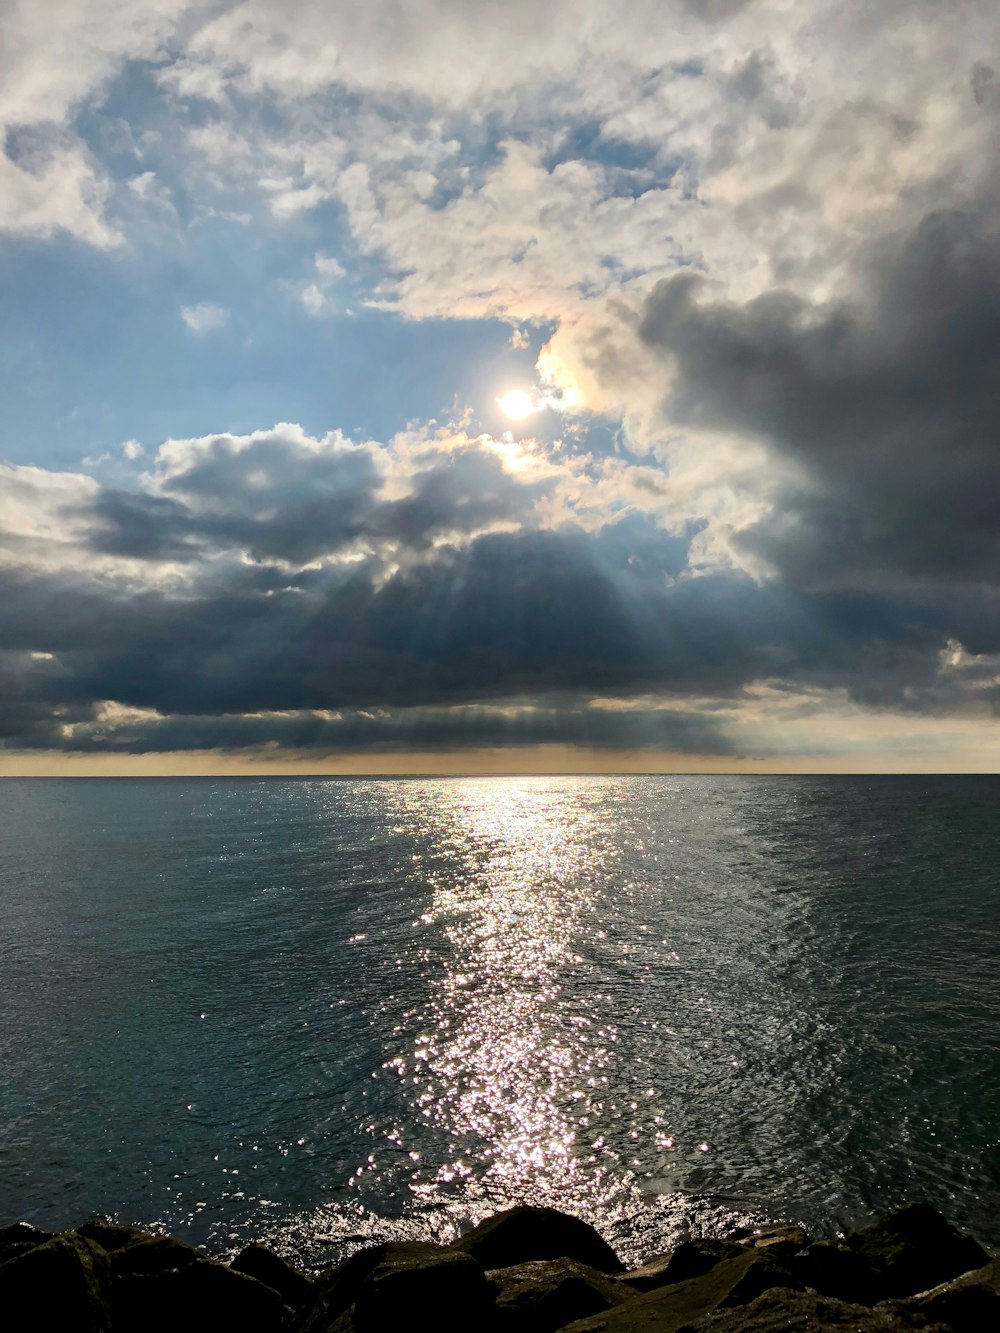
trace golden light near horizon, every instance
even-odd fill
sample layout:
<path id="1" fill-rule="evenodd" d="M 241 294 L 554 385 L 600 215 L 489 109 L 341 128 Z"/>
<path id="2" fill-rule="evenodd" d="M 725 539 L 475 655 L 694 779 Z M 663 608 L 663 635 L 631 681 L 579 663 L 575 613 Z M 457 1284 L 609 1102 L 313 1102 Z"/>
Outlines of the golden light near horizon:
<path id="1" fill-rule="evenodd" d="M 513 389 L 500 396 L 496 400 L 503 413 L 510 419 L 516 421 L 523 420 L 538 410 L 536 403 L 532 395 L 523 389 Z"/>

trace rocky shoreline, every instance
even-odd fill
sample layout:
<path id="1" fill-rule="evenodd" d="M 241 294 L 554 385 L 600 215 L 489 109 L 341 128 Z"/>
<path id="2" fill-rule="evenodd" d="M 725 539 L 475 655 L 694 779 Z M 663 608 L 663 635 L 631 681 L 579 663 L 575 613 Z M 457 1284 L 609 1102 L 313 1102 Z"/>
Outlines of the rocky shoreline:
<path id="1" fill-rule="evenodd" d="M 911 1204 L 840 1240 L 812 1242 L 796 1224 L 720 1239 L 693 1239 L 629 1272 L 601 1236 L 580 1219 L 546 1208 L 520 1207 L 495 1215 L 449 1245 L 396 1241 L 376 1245 L 315 1273 L 304 1273 L 261 1244 L 250 1244 L 227 1265 L 175 1239 L 94 1219 L 73 1231 L 50 1233 L 22 1223 L 0 1229 L 0 1310 L 8 1333 L 212 1333 L 375 1333 L 427 1329 L 443 1333 L 756 1333 L 838 1330 L 879 1333 L 981 1333 L 1000 1328 L 1000 1258 L 993 1258 L 926 1205 Z"/>

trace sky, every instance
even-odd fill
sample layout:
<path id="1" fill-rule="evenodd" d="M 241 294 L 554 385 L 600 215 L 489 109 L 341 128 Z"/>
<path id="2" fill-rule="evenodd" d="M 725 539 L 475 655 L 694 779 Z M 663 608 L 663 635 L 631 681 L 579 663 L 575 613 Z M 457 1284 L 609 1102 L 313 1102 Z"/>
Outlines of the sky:
<path id="1" fill-rule="evenodd" d="M 0 773 L 691 771 L 996 771 L 1000 742 L 1000 22 L 994 0 L 629 0 L 344 0 L 205 0 L 0 0 Z"/>

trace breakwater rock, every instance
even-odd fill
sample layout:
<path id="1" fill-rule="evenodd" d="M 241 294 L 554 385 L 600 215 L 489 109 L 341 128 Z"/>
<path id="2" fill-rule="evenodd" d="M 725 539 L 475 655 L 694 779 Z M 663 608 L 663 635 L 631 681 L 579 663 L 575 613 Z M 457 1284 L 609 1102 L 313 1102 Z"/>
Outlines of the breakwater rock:
<path id="1" fill-rule="evenodd" d="M 252 1244 L 226 1264 L 176 1240 L 96 1220 L 61 1234 L 43 1231 L 23 1223 L 0 1229 L 0 1316 L 8 1333 L 68 1330 L 79 1333 L 385 1333 L 428 1329 L 440 1333 L 768 1333 L 834 1330 L 880 1333 L 979 1333 L 1000 1327 L 1000 1263 L 926 1205 L 912 1204 L 837 1242 L 811 1241 L 796 1224 L 728 1238 L 691 1240 L 629 1272 L 598 1233 L 580 1220 L 551 1209 L 519 1207 L 490 1218 L 450 1245 L 393 1242 L 376 1245 L 320 1271 L 305 1274 L 262 1245 Z"/>

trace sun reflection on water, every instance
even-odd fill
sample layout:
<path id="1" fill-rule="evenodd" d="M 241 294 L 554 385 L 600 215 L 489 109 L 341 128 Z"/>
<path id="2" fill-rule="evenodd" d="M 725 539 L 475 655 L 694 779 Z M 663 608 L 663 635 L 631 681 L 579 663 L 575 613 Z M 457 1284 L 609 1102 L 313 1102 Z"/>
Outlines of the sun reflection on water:
<path id="1" fill-rule="evenodd" d="M 788 1127 L 801 1102 L 801 1070 L 789 1069 L 783 1050 L 811 1020 L 785 986 L 795 956 L 794 897 L 768 888 L 766 859 L 722 804 L 706 802 L 694 788 L 658 787 L 658 808 L 629 778 L 428 779 L 379 788 L 376 798 L 394 859 L 373 882 L 374 897 L 360 911 L 390 948 L 370 953 L 387 984 L 371 988 L 370 1019 L 383 1051 L 362 1124 L 371 1149 L 350 1183 L 352 1206 L 446 1238 L 459 1226 L 515 1202 L 547 1202 L 585 1217 L 635 1261 L 668 1247 L 691 1229 L 717 1233 L 750 1218 L 755 1179 L 776 1154 L 787 1154 Z M 354 1212 L 323 1216 L 323 1231 L 359 1230 Z M 418 907 L 411 917 L 398 916 L 403 902 Z"/>
<path id="2" fill-rule="evenodd" d="M 438 788 L 435 810 L 451 861 L 464 869 L 430 875 L 431 901 L 420 925 L 440 930 L 451 948 L 443 966 L 431 980 L 429 1005 L 413 1047 L 387 1063 L 405 1080 L 413 1082 L 418 1113 L 448 1137 L 448 1159 L 427 1178 L 415 1173 L 413 1192 L 430 1196 L 457 1181 L 512 1198 L 522 1193 L 570 1195 L 584 1163 L 600 1148 L 585 1141 L 589 1104 L 604 1082 L 614 1034 L 576 1006 L 566 983 L 579 959 L 574 951 L 584 920 L 595 906 L 595 859 L 601 859 L 589 811 L 545 782 L 473 781 Z"/>

